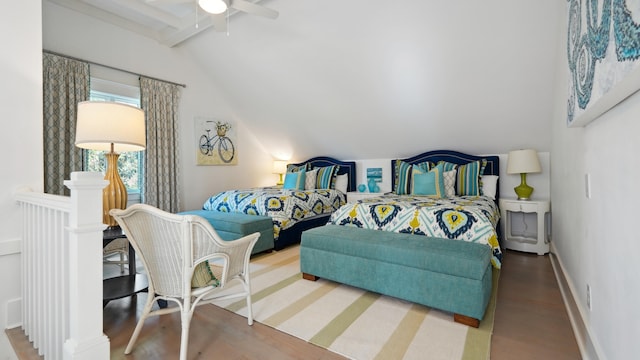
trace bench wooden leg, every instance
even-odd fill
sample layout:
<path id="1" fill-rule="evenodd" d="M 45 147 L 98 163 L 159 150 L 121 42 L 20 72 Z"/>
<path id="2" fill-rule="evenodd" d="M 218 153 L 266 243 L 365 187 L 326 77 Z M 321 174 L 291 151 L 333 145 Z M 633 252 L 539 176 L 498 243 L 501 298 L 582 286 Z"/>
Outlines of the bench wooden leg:
<path id="1" fill-rule="evenodd" d="M 319 280 L 317 279 L 319 278 L 314 275 L 309 274 L 305 273 L 302 273 L 302 275 L 303 279 L 313 281 Z"/>
<path id="2" fill-rule="evenodd" d="M 454 314 L 454 321 L 462 324 L 477 328 L 479 327 L 479 322 L 481 322 L 477 319 L 473 318 L 463 315 L 458 314 Z"/>

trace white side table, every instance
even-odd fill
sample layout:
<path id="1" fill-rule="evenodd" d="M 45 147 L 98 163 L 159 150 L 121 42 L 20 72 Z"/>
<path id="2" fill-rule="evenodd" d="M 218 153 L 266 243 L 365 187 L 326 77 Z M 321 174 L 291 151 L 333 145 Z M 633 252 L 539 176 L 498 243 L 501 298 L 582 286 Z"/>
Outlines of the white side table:
<path id="1" fill-rule="evenodd" d="M 504 244 L 505 248 L 521 251 L 537 253 L 539 255 L 543 255 L 549 252 L 549 239 L 547 238 L 546 219 L 546 214 L 550 212 L 550 202 L 547 200 L 527 200 L 505 199 L 500 199 L 499 204 L 501 211 L 501 219 Z M 537 232 L 536 237 L 532 237 L 521 235 L 513 235 L 511 217 L 514 212 L 529 213 L 537 213 Z"/>
<path id="2" fill-rule="evenodd" d="M 383 195 L 382 191 L 377 193 L 363 192 L 347 192 L 347 202 L 350 203 L 356 202 L 356 201 L 368 198 L 375 197 Z"/>

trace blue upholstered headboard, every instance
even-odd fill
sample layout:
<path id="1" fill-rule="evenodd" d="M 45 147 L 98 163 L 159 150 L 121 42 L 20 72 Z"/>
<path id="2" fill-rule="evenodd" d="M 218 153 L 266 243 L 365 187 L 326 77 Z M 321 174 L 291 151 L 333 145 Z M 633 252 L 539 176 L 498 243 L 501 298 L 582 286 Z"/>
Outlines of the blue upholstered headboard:
<path id="1" fill-rule="evenodd" d="M 314 157 L 303 162 L 290 164 L 288 165 L 299 166 L 306 164 L 312 168 L 330 166 L 335 165 L 339 165 L 338 175 L 347 174 L 348 176 L 348 191 L 356 191 L 356 163 L 353 161 L 342 161 L 329 157 Z"/>
<path id="2" fill-rule="evenodd" d="M 392 185 L 391 189 L 395 189 L 395 181 L 396 177 L 395 170 L 395 161 L 400 160 L 410 164 L 418 164 L 427 161 L 434 163 L 441 161 L 462 165 L 467 163 L 484 159 L 488 160 L 484 171 L 484 175 L 499 175 L 500 166 L 499 165 L 499 156 L 479 156 L 467 154 L 451 150 L 436 150 L 426 152 L 404 159 L 395 159 L 391 160 L 391 177 Z M 496 202 L 499 198 L 499 186 L 497 186 L 496 193 Z"/>

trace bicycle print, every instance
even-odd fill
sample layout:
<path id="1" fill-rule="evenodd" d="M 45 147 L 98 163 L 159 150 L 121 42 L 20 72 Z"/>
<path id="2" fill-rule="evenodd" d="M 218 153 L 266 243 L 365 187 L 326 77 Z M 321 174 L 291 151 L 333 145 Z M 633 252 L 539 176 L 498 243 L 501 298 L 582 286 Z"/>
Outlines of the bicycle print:
<path id="1" fill-rule="evenodd" d="M 228 132 L 232 129 L 231 123 L 212 120 L 206 120 L 201 123 L 200 135 L 198 143 L 199 151 L 198 164 L 216 164 L 218 159 L 223 164 L 230 164 L 234 161 L 236 153 L 234 144 Z"/>

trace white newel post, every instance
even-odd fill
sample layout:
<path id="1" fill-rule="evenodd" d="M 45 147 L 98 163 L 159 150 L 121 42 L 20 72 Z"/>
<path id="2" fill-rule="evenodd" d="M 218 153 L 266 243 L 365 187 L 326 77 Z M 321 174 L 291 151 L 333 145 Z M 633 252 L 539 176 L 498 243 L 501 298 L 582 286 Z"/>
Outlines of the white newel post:
<path id="1" fill-rule="evenodd" d="M 103 334 L 103 311 L 102 307 L 103 295 L 102 242 L 103 231 L 106 227 L 102 222 L 102 190 L 107 184 L 101 173 L 89 172 L 73 172 L 70 180 L 63 182 L 71 191 L 71 210 L 69 216 L 69 336 L 64 345 L 64 359 L 106 360 L 110 358 L 110 346 L 108 337 Z"/>

